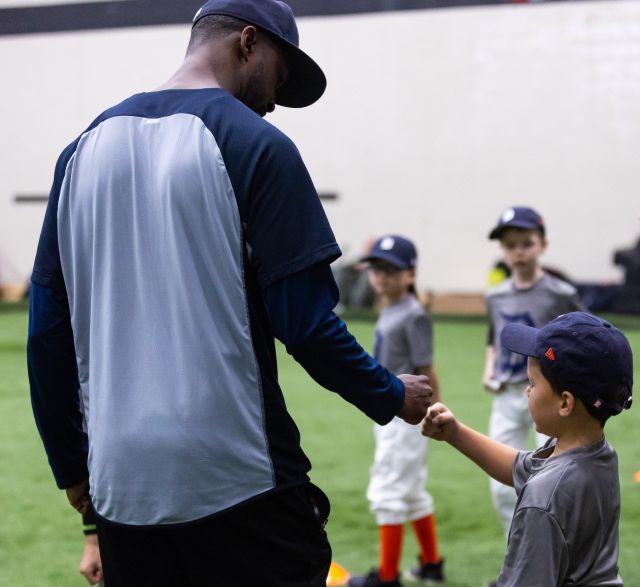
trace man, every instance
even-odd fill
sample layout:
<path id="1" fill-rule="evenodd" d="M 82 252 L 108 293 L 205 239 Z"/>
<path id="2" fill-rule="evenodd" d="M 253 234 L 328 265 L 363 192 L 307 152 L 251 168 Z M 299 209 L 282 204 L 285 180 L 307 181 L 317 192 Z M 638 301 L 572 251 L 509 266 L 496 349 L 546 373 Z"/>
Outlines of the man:
<path id="1" fill-rule="evenodd" d="M 326 85 L 323 72 L 298 46 L 297 28 L 290 7 L 275 0 L 209 0 L 196 15 L 185 62 L 159 90 L 133 96 L 102 114 L 60 155 L 32 276 L 28 361 L 34 412 L 57 483 L 80 512 L 94 504 L 106 586 L 324 585 L 332 553 L 323 529 L 329 506 L 324 494 L 308 482 L 309 462 L 300 447 L 298 430 L 286 409 L 277 378 L 273 336 L 279 338 L 316 381 L 344 397 L 380 424 L 398 415 L 415 424 L 424 416 L 432 393 L 425 376 L 394 376 L 364 352 L 332 311 L 339 298 L 328 264 L 341 255 L 304 164 L 291 141 L 261 118 L 278 104 L 301 108 L 319 99 Z"/>

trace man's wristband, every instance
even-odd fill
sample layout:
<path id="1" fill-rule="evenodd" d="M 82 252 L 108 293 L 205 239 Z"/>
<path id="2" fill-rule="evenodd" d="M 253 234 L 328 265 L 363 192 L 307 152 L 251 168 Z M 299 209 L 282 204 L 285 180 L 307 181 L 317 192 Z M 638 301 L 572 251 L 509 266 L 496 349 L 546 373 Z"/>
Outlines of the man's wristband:
<path id="1" fill-rule="evenodd" d="M 92 504 L 89 509 L 86 513 L 82 515 L 83 529 L 83 535 L 92 535 L 97 533 L 96 524 L 95 513 Z"/>

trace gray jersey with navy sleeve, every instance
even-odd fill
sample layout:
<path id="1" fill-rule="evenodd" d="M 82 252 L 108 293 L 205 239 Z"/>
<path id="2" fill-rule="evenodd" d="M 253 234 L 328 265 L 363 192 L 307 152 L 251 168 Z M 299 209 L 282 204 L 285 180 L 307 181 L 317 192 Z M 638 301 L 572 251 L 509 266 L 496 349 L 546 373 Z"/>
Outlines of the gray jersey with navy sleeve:
<path id="1" fill-rule="evenodd" d="M 556 440 L 550 440 L 546 446 L 534 452 L 519 452 L 512 471 L 518 500 L 511 527 L 506 557 L 498 583 L 499 587 L 579 586 L 583 587 L 618 586 L 624 585 L 618 574 L 620 496 L 617 456 L 613 448 L 603 439 L 589 446 L 571 450 L 554 457 L 548 457 Z"/>
<path id="2" fill-rule="evenodd" d="M 518 383 L 526 380 L 527 357 L 513 353 L 502 347 L 500 340 L 500 335 L 504 327 L 510 323 L 519 323 L 539 328 L 560 315 L 574 311 L 585 310 L 578 297 L 576 290 L 571 284 L 545 273 L 531 288 L 519 289 L 514 286 L 512 279 L 507 279 L 487 293 L 487 309 L 493 333 L 492 343 L 496 352 L 494 367 L 494 378 L 502 383 Z"/>
<path id="3" fill-rule="evenodd" d="M 397 374 L 414 372 L 416 368 L 431 365 L 433 360 L 432 337 L 432 324 L 422 305 L 413 295 L 409 295 L 398 302 L 383 309 L 376 325 L 374 354 L 377 360 L 384 365 L 392 372 Z"/>
<path id="4" fill-rule="evenodd" d="M 99 515 L 113 522 L 132 525 L 178 524 L 213 515 L 269 491 L 306 482 L 310 465 L 299 444 L 299 433 L 285 406 L 276 376 L 272 334 L 268 329 L 261 292 L 273 283 L 319 263 L 328 263 L 341 254 L 310 178 L 295 146 L 287 137 L 221 88 L 139 93 L 103 113 L 60 157 L 32 278 L 33 283 L 68 296 L 80 396 L 89 440 L 88 466 L 93 503 Z"/>

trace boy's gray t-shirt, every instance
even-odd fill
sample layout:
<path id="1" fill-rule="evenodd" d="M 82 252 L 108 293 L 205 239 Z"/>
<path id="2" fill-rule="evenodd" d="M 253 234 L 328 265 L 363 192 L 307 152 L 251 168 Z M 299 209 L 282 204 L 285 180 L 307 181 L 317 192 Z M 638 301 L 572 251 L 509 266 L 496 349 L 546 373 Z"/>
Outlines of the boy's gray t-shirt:
<path id="1" fill-rule="evenodd" d="M 498 581 L 498 587 L 531 587 L 574 586 L 587 587 L 624 585 L 618 574 L 620 495 L 617 456 L 612 446 L 603 439 L 589 446 L 565 452 L 556 457 L 547 458 L 556 442 L 553 438 L 543 447 L 534 452 L 519 452 L 513 468 L 514 485 L 518 499 L 512 522 L 504 565 Z"/>
<path id="2" fill-rule="evenodd" d="M 374 353 L 375 358 L 394 374 L 413 373 L 417 367 L 428 366 L 432 365 L 433 359 L 432 336 L 432 324 L 422 305 L 414 295 L 408 295 L 398 302 L 383 309 L 376 324 L 375 332 Z"/>
<path id="3" fill-rule="evenodd" d="M 526 380 L 527 357 L 514 353 L 503 347 L 500 341 L 500 335 L 505 326 L 510 323 L 519 323 L 534 327 L 540 328 L 553 319 L 562 314 L 585 309 L 580 301 L 576 289 L 570 284 L 546 273 L 530 287 L 521 289 L 515 287 L 512 279 L 508 279 L 488 292 L 486 300 L 488 314 L 491 326 L 492 338 L 490 342 L 495 350 L 494 378 L 502 383 L 518 383 Z"/>

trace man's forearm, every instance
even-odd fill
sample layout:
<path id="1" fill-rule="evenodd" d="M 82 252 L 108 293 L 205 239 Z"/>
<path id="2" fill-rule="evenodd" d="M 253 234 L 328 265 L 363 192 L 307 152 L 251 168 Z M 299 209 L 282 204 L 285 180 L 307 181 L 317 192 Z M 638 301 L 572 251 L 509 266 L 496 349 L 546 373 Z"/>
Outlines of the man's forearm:
<path id="1" fill-rule="evenodd" d="M 361 410 L 378 423 L 386 424 L 399 412 L 404 400 L 404 384 L 368 354 L 348 331 L 344 322 L 331 311 L 338 302 L 338 294 L 329 266 L 320 264 L 306 269 L 273 284 L 265 292 L 265 300 L 274 335 L 285 344 L 287 350 L 321 386 L 337 393 Z"/>
<path id="2" fill-rule="evenodd" d="M 65 298 L 51 289 L 34 283 L 31 287 L 27 357 L 32 406 L 37 426 L 43 441 L 58 487 L 63 488 L 75 485 L 88 477 L 87 462 L 87 437 L 83 431 L 79 400 L 79 385 L 75 352 L 67 302 Z"/>
<path id="3" fill-rule="evenodd" d="M 404 384 L 370 356 L 357 342 L 340 319 L 332 313 L 328 313 L 309 337 L 295 347 L 287 347 L 292 355 L 320 385 L 341 395 L 344 399 L 357 407 L 378 423 L 386 425 L 398 412 L 404 400 Z"/>

